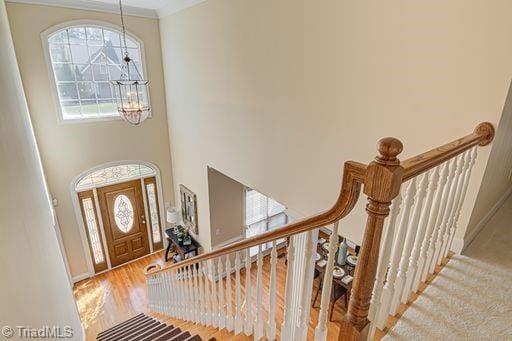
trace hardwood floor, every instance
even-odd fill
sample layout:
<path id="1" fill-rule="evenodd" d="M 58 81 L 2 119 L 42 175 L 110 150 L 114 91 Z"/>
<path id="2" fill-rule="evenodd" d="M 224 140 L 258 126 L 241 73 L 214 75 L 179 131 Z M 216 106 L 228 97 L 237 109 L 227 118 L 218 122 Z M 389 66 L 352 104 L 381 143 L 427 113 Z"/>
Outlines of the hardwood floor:
<path id="1" fill-rule="evenodd" d="M 97 334 L 141 312 L 150 314 L 167 323 L 188 330 L 193 334 L 199 334 L 205 341 L 214 336 L 217 340 L 248 340 L 253 338 L 242 335 L 235 336 L 225 330 L 220 331 L 216 329 L 188 322 L 149 312 L 147 308 L 146 283 L 142 269 L 147 265 L 154 262 L 164 265 L 163 252 L 159 252 L 113 270 L 75 284 L 74 292 L 82 322 L 86 331 L 87 340 L 94 340 Z M 283 309 L 286 268 L 284 257 L 277 260 L 277 289 L 276 316 L 278 331 L 283 320 Z M 265 257 L 263 268 L 263 309 L 264 319 L 267 319 L 268 313 L 270 268 L 269 257 Z M 336 321 L 341 319 L 345 313 L 344 300 L 342 299 L 336 303 L 332 322 L 329 323 L 329 340 L 336 340 L 338 332 Z M 256 268 L 253 262 L 251 274 L 251 307 L 252 317 L 256 317 Z M 308 337 L 312 339 L 318 318 L 320 297 L 311 312 Z M 241 275 L 243 310 L 245 310 L 245 272 L 242 268 Z M 233 299 L 234 301 L 234 273 L 232 277 Z M 319 282 L 317 278 L 314 284 L 314 294 Z M 233 301 L 233 312 L 235 306 Z"/>

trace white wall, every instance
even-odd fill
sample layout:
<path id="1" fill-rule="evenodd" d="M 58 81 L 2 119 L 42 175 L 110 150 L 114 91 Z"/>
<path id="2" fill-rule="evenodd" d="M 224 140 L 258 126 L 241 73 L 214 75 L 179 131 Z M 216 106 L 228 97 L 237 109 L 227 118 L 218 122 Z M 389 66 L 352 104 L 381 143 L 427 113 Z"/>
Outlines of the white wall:
<path id="1" fill-rule="evenodd" d="M 4 2 L 0 0 L 0 7 L 0 79 L 0 138 L 1 142 L 0 155 L 0 189 L 0 271 L 1 275 L 0 306 L 0 316 L 1 326 L 41 328 L 47 325 L 73 328 L 75 340 L 83 339 L 80 321 L 55 232 L 48 198 L 27 106 L 13 48 Z"/>
<path id="2" fill-rule="evenodd" d="M 308 215 L 328 208 L 338 195 L 343 162 L 347 160 L 370 161 L 376 153 L 376 141 L 383 136 L 396 136 L 405 143 L 403 159 L 469 133 L 482 121 L 499 122 L 511 75 L 512 25 L 508 14 L 512 12 L 512 2 L 503 0 L 404 1 L 294 0 L 249 0 L 243 1 L 209 0 L 186 10 L 161 19 L 160 24 L 175 183 L 182 183 L 197 193 L 202 241 L 209 245 L 209 229 L 207 166 L 211 166 L 238 181 L 265 193 L 295 210 Z M 481 147 L 459 226 L 458 238 L 464 235 L 490 150 Z M 341 226 L 340 233 L 357 242 L 361 241 L 365 215 L 361 203 Z"/>
<path id="3" fill-rule="evenodd" d="M 208 168 L 209 207 L 211 231 L 210 230 L 212 248 L 229 242 L 235 240 L 243 239 L 245 236 L 244 220 L 245 210 L 245 186 L 212 168 Z M 216 233 L 218 228 L 219 234 Z"/>
<path id="4" fill-rule="evenodd" d="M 158 21 L 154 19 L 126 16 L 127 29 L 141 39 L 144 44 L 153 118 L 136 127 L 120 120 L 116 121 L 78 124 L 59 124 L 57 120 L 57 109 L 52 97 L 49 75 L 44 56 L 40 33 L 57 24 L 72 20 L 98 20 L 118 25 L 120 20 L 119 16 L 115 14 L 56 7 L 9 3 L 7 8 L 20 70 L 49 187 L 52 196 L 58 199 L 59 204 L 56 210 L 72 275 L 76 277 L 87 272 L 87 265 L 78 225 L 71 200 L 70 185 L 75 177 L 86 170 L 103 163 L 119 160 L 140 160 L 152 162 L 160 168 L 163 187 L 163 200 L 172 202 L 174 198 L 163 77 Z"/>
<path id="5" fill-rule="evenodd" d="M 501 119 L 497 128 L 496 135 L 491 152 L 482 183 L 468 227 L 465 237 L 465 247 L 475 237 L 510 194 L 512 190 L 512 86 L 508 94 Z"/>

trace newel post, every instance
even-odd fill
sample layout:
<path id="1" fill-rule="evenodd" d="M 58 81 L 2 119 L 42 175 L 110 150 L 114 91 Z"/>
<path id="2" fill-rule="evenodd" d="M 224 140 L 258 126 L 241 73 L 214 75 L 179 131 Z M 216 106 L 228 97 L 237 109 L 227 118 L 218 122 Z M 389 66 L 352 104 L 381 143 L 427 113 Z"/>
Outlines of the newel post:
<path id="1" fill-rule="evenodd" d="M 369 197 L 366 209 L 368 216 L 362 244 L 355 273 L 348 311 L 340 325 L 340 332 L 338 340 L 365 340 L 369 323 L 367 318 L 377 269 L 379 250 L 384 220 L 389 214 L 391 202 L 398 194 L 402 183 L 403 170 L 397 157 L 402 151 L 404 145 L 397 139 L 388 137 L 380 140 L 378 144 L 379 155 L 368 166 L 364 183 L 364 193 Z"/>

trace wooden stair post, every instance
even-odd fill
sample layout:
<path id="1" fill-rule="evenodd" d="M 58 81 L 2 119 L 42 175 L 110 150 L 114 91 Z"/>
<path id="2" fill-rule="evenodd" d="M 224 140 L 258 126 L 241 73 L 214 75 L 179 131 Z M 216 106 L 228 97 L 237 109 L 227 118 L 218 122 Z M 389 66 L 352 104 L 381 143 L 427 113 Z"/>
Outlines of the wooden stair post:
<path id="1" fill-rule="evenodd" d="M 347 313 L 342 321 L 340 326 L 339 341 L 356 340 L 362 340 L 366 339 L 369 324 L 368 317 L 370 302 L 377 270 L 380 243 L 384 220 L 389 214 L 391 202 L 398 194 L 402 183 L 404 170 L 397 157 L 403 150 L 403 144 L 397 139 L 389 137 L 380 140 L 378 144 L 379 155 L 368 166 L 364 182 L 364 193 L 369 197 L 366 209 L 368 217 L 358 262 L 354 276 L 353 287 Z"/>

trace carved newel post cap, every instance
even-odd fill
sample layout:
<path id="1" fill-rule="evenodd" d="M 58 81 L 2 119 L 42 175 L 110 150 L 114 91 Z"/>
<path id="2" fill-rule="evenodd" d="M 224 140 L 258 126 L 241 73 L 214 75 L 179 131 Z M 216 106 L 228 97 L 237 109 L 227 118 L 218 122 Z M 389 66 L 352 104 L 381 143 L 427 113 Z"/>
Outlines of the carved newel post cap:
<path id="1" fill-rule="evenodd" d="M 474 132 L 480 135 L 484 136 L 484 138 L 479 142 L 479 146 L 485 146 L 491 143 L 494 138 L 495 134 L 495 130 L 493 125 L 489 122 L 485 122 L 481 123 L 476 127 Z"/>
<path id="2" fill-rule="evenodd" d="M 395 138 L 391 137 L 386 137 L 381 139 L 378 143 L 378 150 L 380 155 L 376 157 L 375 161 L 381 164 L 390 165 L 398 165 L 399 161 L 397 157 L 403 150 L 403 145 L 401 141 Z"/>

